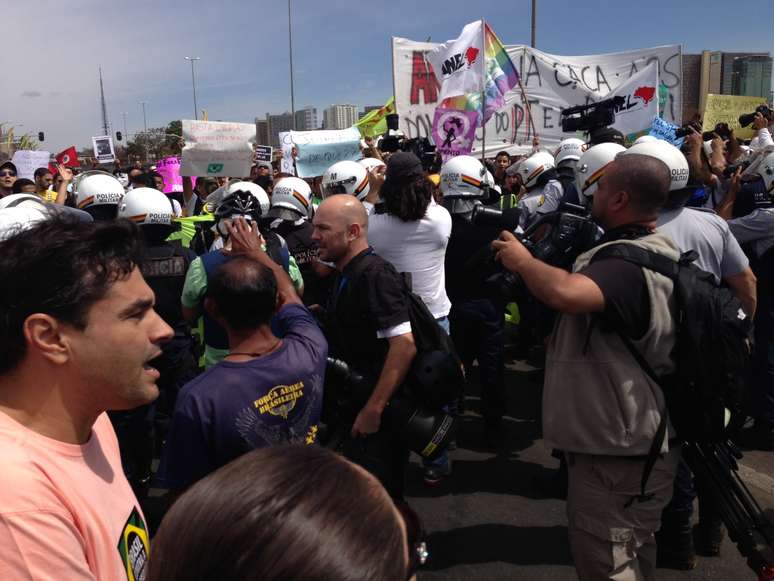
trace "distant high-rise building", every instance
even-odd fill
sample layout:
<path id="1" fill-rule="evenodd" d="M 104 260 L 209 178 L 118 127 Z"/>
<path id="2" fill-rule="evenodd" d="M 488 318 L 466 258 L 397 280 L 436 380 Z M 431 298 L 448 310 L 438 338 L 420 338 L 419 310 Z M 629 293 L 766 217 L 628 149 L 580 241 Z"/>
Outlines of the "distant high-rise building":
<path id="1" fill-rule="evenodd" d="M 279 147 L 279 133 L 292 130 L 293 128 L 293 117 L 290 112 L 286 112 L 279 115 L 266 114 L 267 130 L 270 143 L 273 147 Z"/>
<path id="2" fill-rule="evenodd" d="M 768 99 L 771 97 L 772 59 L 769 53 L 730 53 L 719 51 L 703 51 L 701 55 L 684 54 L 682 71 L 683 103 L 683 121 L 687 123 L 696 113 L 703 114 L 707 94 L 758 96 Z"/>
<path id="3" fill-rule="evenodd" d="M 319 129 L 317 109 L 311 106 L 307 106 L 302 109 L 295 112 L 296 130 L 301 131 L 306 131 Z"/>
<path id="4" fill-rule="evenodd" d="M 379 110 L 382 106 L 366 106 L 362 109 L 364 110 L 359 114 L 358 119 L 361 119 L 370 112 L 375 110 Z"/>
<path id="5" fill-rule="evenodd" d="M 323 124 L 325 129 L 345 129 L 350 127 L 358 121 L 358 115 L 357 106 L 349 104 L 335 104 L 324 110 L 323 117 Z"/>
<path id="6" fill-rule="evenodd" d="M 256 129 L 257 143 L 263 145 L 270 145 L 271 143 L 269 135 L 268 126 L 268 121 L 264 119 L 260 119 L 256 117 L 255 120 L 256 125 Z"/>

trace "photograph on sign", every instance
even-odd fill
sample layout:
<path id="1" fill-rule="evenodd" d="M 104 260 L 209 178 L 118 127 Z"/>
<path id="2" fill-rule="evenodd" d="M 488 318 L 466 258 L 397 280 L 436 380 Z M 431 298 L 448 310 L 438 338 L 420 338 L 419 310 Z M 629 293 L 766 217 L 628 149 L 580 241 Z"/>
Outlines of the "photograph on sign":
<path id="1" fill-rule="evenodd" d="M 112 137 L 108 136 L 96 136 L 92 138 L 94 154 L 95 158 L 101 163 L 107 163 L 115 160 L 115 154 Z"/>

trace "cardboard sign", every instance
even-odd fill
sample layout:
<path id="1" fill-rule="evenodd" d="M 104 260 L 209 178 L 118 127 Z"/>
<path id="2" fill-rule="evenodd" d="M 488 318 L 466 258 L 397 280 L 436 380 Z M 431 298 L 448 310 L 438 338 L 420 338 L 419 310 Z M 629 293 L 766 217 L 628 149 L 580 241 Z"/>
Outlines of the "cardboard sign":
<path id="1" fill-rule="evenodd" d="M 684 137 L 677 138 L 676 135 L 677 126 L 657 117 L 653 121 L 649 134 L 657 138 L 668 142 L 678 148 L 682 147 L 684 141 Z"/>
<path id="2" fill-rule="evenodd" d="M 362 157 L 360 149 L 360 132 L 354 127 L 342 130 L 293 131 L 289 132 L 290 141 L 297 151 L 296 164 L 297 175 L 302 178 L 320 176 L 333 164 L 345 160 L 356 161 Z"/>
<path id="3" fill-rule="evenodd" d="M 94 155 L 99 163 L 110 163 L 115 161 L 115 153 L 112 138 L 111 136 L 96 136 L 92 138 Z"/>
<path id="4" fill-rule="evenodd" d="M 183 137 L 185 144 L 182 153 L 180 175 L 206 177 L 224 176 L 237 178 L 248 176 L 253 161 L 256 133 L 255 124 L 182 120 Z"/>
<path id="5" fill-rule="evenodd" d="M 726 123 L 734 132 L 735 137 L 743 139 L 752 139 L 758 132 L 750 125 L 744 128 L 740 126 L 738 119 L 740 115 L 754 112 L 758 106 L 767 102 L 765 98 L 750 96 L 743 96 L 708 94 L 703 117 L 703 131 L 712 131 L 718 123 Z"/>
<path id="6" fill-rule="evenodd" d="M 255 145 L 255 162 L 265 162 L 272 163 L 272 158 L 273 150 L 271 146 L 261 145 Z"/>
<path id="7" fill-rule="evenodd" d="M 35 170 L 41 167 L 48 168 L 50 157 L 50 153 L 46 151 L 19 150 L 14 153 L 11 161 L 17 167 L 17 178 L 34 179 L 34 174 Z"/>
<path id="8" fill-rule="evenodd" d="M 560 114 L 562 109 L 604 99 L 652 63 L 657 67 L 660 88 L 657 95 L 659 102 L 659 115 L 671 123 L 680 125 L 682 102 L 682 55 L 680 45 L 663 46 L 619 53 L 576 56 L 552 55 L 523 45 L 510 45 L 506 50 L 519 73 L 529 106 L 517 85 L 505 94 L 505 106 L 493 114 L 486 125 L 486 149 L 493 152 L 503 150 L 511 154 L 527 153 L 532 150 L 533 126 L 540 138 L 541 146 L 552 151 L 562 139 L 576 136 L 561 131 Z M 427 52 L 437 47 L 437 43 L 417 42 L 402 38 L 393 38 L 393 72 L 396 108 L 399 115 L 399 128 L 410 138 L 431 136 L 435 108 L 441 103 L 439 88 L 440 74 L 432 68 L 426 57 Z M 483 132 L 479 126 L 473 150 L 474 154 L 480 152 Z"/>
<path id="9" fill-rule="evenodd" d="M 180 173 L 180 169 L 181 163 L 179 158 L 175 156 L 171 156 L 156 161 L 156 170 L 164 179 L 164 188 L 163 193 L 174 193 L 183 192 L 182 177 Z M 192 186 L 195 186 L 196 177 L 192 177 Z"/>

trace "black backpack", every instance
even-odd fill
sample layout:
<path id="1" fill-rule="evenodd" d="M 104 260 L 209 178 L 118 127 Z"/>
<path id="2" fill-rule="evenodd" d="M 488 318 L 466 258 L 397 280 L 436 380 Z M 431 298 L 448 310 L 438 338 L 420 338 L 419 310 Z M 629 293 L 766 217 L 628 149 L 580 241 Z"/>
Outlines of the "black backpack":
<path id="1" fill-rule="evenodd" d="M 745 418 L 750 357 L 751 318 L 744 313 L 740 302 L 729 289 L 717 285 L 713 275 L 700 269 L 693 263 L 698 255 L 693 251 L 683 253 L 677 261 L 631 244 L 614 244 L 602 248 L 593 256 L 592 261 L 607 258 L 619 258 L 668 277 L 673 281 L 676 306 L 676 342 L 673 354 L 676 365 L 675 373 L 667 377 L 659 377 L 626 336 L 619 332 L 621 339 L 642 368 L 663 390 L 667 409 L 662 411 L 661 420 L 647 459 L 642 484 L 642 496 L 650 472 L 661 449 L 666 432 L 667 416 L 671 421 L 681 441 L 695 443 L 717 443 L 727 441 L 729 432 L 740 427 Z M 726 421 L 726 409 L 730 414 L 730 423 Z"/>

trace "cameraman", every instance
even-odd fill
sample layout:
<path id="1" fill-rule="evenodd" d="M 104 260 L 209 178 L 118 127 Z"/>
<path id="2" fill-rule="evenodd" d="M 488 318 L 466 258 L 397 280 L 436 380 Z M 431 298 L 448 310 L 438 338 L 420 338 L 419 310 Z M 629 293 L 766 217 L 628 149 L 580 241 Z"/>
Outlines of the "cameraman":
<path id="1" fill-rule="evenodd" d="M 367 401 L 359 411 L 350 431 L 353 438 L 344 443 L 344 455 L 368 470 L 380 480 L 393 498 L 402 499 L 408 450 L 400 440 L 400 435 L 382 427 L 382 414 L 402 384 L 417 352 L 411 328 L 408 297 L 404 281 L 392 265 L 376 254 L 367 242 L 368 218 L 365 208 L 354 196 L 337 194 L 327 197 L 318 208 L 313 219 L 314 228 L 312 239 L 318 243 L 320 259 L 334 263 L 337 271 L 327 307 L 325 331 L 333 353 L 373 382 L 374 387 Z"/>
<path id="2" fill-rule="evenodd" d="M 663 162 L 645 155 L 618 156 L 608 167 L 593 197 L 592 215 L 606 233 L 599 245 L 577 258 L 572 273 L 540 263 L 512 234 L 505 232 L 493 245 L 503 266 L 520 274 L 534 296 L 561 313 L 549 343 L 543 399 L 543 426 L 546 445 L 567 452 L 569 485 L 567 504 L 571 548 L 580 580 L 610 579 L 612 570 L 622 579 L 654 579 L 656 561 L 654 533 L 659 527 L 662 510 L 670 500 L 680 449 L 669 449 L 670 426 L 645 487 L 647 501 L 639 495 L 647 456 L 655 438 L 664 405 L 663 393 L 626 348 L 625 336 L 660 375 L 672 372 L 676 366 L 671 357 L 676 335 L 673 308 L 669 306 L 674 284 L 670 279 L 619 259 L 604 259 L 591 263 L 594 254 L 607 243 L 631 244 L 677 260 L 679 253 L 671 239 L 655 232 L 656 220 L 670 188 L 670 171 Z"/>
<path id="3" fill-rule="evenodd" d="M 768 117 L 763 114 L 760 110 L 756 111 L 752 124 L 752 128 L 756 130 L 756 134 L 750 143 L 750 148 L 754 151 L 774 144 L 774 140 L 769 128 L 770 125 L 772 116 L 770 110 L 766 109 Z"/>
<path id="4" fill-rule="evenodd" d="M 481 389 L 481 411 L 484 421 L 483 443 L 491 448 L 497 446 L 503 437 L 502 418 L 505 404 L 504 391 L 504 298 L 497 296 L 483 281 L 496 272 L 489 260 L 491 253 L 489 247 L 499 234 L 499 228 L 478 226 L 472 223 L 473 210 L 488 196 L 485 181 L 486 170 L 478 160 L 469 156 L 457 156 L 441 167 L 441 187 L 444 205 L 451 215 L 451 234 L 445 257 L 446 291 L 452 303 L 450 318 L 452 339 L 469 376 L 474 359 L 478 361 Z"/>

